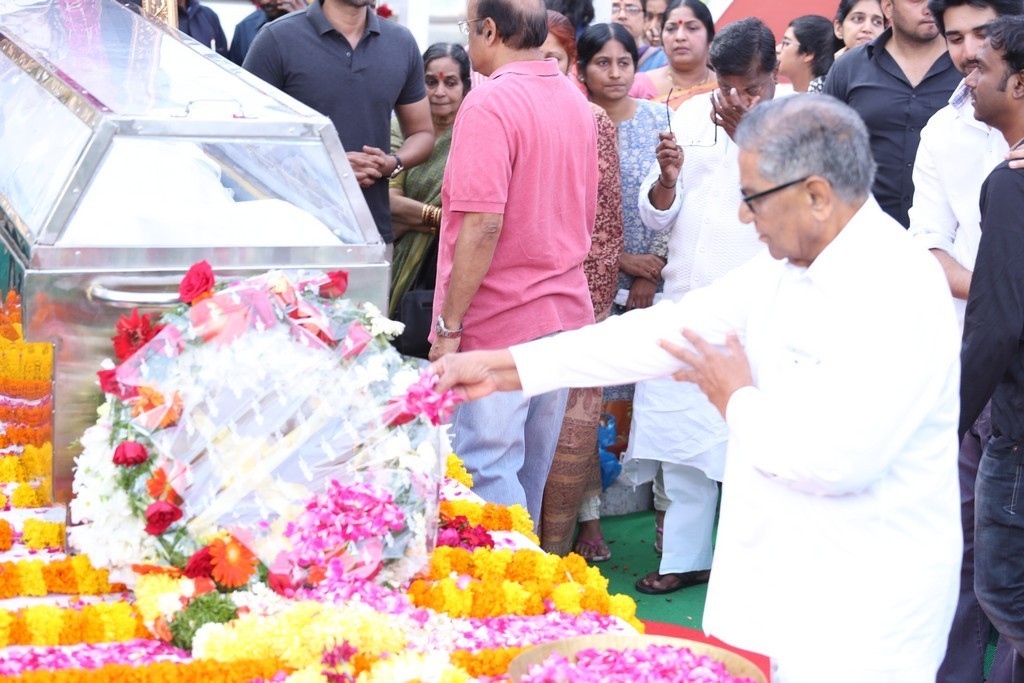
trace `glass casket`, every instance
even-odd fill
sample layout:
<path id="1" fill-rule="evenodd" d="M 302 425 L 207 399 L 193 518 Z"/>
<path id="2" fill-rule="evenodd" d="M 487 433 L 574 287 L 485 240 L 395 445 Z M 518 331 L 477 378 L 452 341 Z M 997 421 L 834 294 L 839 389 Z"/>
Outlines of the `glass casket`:
<path id="1" fill-rule="evenodd" d="M 95 375 L 101 360 L 112 355 L 110 336 L 118 318 L 132 309 L 155 310 L 177 303 L 177 286 L 189 265 L 206 258 L 220 277 L 246 276 L 274 268 L 349 271 L 349 296 L 386 308 L 388 273 L 385 250 L 330 120 L 250 75 L 178 31 L 148 19 L 141 10 L 109 0 L 0 0 L 0 234 L 5 252 L 0 260 L 0 281 L 21 294 L 25 339 L 55 344 L 54 482 L 56 499 L 67 500 L 76 440 L 95 419 L 100 396 Z"/>

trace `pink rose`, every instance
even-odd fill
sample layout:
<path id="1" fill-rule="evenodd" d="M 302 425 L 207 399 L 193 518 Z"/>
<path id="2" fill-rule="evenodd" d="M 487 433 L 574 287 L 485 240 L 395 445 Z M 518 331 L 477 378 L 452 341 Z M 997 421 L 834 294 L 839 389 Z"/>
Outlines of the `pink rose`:
<path id="1" fill-rule="evenodd" d="M 438 533 L 436 541 L 436 546 L 456 547 L 460 547 L 462 539 L 458 530 L 454 528 L 442 528 Z"/>
<path id="2" fill-rule="evenodd" d="M 148 451 L 141 443 L 134 441 L 125 441 L 118 445 L 113 454 L 113 462 L 118 465 L 128 467 L 145 463 L 149 456 Z"/>
<path id="3" fill-rule="evenodd" d="M 203 260 L 190 267 L 179 287 L 179 299 L 186 303 L 193 304 L 205 298 L 212 293 L 215 282 L 213 271 L 211 266 L 207 261 Z"/>
<path id="4" fill-rule="evenodd" d="M 147 522 L 145 529 L 146 532 L 152 535 L 159 535 L 163 533 L 168 529 L 170 525 L 182 518 L 183 514 L 179 507 L 166 501 L 156 501 L 148 506 L 145 514 Z"/>

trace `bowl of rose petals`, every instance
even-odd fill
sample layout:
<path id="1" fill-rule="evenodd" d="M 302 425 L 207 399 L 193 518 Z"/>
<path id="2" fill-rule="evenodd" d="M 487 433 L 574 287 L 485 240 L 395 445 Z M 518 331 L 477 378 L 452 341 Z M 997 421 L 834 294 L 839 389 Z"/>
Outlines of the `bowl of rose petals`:
<path id="1" fill-rule="evenodd" d="M 539 645 L 523 652 L 510 662 L 508 676 L 517 683 L 618 683 L 744 683 L 768 683 L 764 673 L 751 661 L 739 654 L 719 647 L 695 641 L 663 636 L 596 635 L 570 638 Z"/>

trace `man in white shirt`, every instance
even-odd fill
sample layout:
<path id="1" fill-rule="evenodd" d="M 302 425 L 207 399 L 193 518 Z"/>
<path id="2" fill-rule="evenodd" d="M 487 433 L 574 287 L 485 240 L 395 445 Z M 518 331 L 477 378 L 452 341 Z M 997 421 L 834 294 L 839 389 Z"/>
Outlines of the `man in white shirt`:
<path id="1" fill-rule="evenodd" d="M 910 210 L 910 235 L 933 253 L 945 270 L 961 327 L 981 233 L 979 199 L 982 183 L 989 173 L 1004 157 L 1009 147 L 1000 132 L 976 120 L 968 89 L 962 81 L 945 107 L 936 112 L 923 129 L 913 172 L 914 202 Z M 960 597 L 949 639 L 947 655 L 939 671 L 937 683 L 981 683 L 984 679 L 984 659 L 990 624 L 978 604 L 974 591 L 974 489 L 982 448 L 991 430 L 988 410 L 963 440 L 959 455 L 961 510 L 964 544 Z M 978 50 L 984 42 L 986 24 L 999 16 L 1022 13 L 1022 0 L 931 0 L 928 7 L 947 43 L 949 55 L 957 69 L 965 76 L 975 68 Z M 1001 647 L 989 678 L 990 683 L 1008 681 L 1008 648 Z"/>
<path id="2" fill-rule="evenodd" d="M 740 221 L 735 211 L 740 199 L 738 149 L 732 138 L 733 129 L 720 128 L 710 117 L 715 108 L 735 107 L 740 118 L 746 110 L 775 97 L 777 61 L 774 35 L 758 18 L 748 18 L 728 24 L 715 37 L 708 56 L 718 81 L 718 90 L 696 96 L 680 105 L 671 123 L 676 138 L 663 141 L 658 149 L 659 159 L 642 185 L 638 199 L 641 221 L 654 230 L 670 230 L 667 264 L 662 271 L 665 298 L 676 300 L 691 291 L 714 282 L 765 249 L 754 232 Z M 663 378 L 638 383 L 635 392 L 627 456 L 640 460 L 661 461 L 666 507 L 663 526 L 663 552 L 658 571 L 650 572 L 636 582 L 637 591 L 659 595 L 707 582 L 712 560 L 712 544 L 718 489 L 724 467 L 728 430 L 722 418 L 696 386 Z"/>
<path id="3" fill-rule="evenodd" d="M 727 420 L 730 435 L 718 537 L 704 619 L 704 629 L 731 644 L 775 657 L 780 683 L 932 683 L 943 655 L 956 600 L 961 547 L 955 458 L 959 381 L 956 322 L 942 270 L 870 196 L 874 170 L 867 130 L 854 110 L 830 98 L 812 94 L 765 103 L 745 114 L 736 134 L 743 196 L 739 215 L 754 227 L 769 249 L 706 288 L 590 327 L 510 349 L 451 356 L 433 365 L 442 389 L 454 387 L 468 398 L 521 387 L 528 396 L 559 386 L 586 386 L 619 383 L 669 375 L 697 383 Z"/>

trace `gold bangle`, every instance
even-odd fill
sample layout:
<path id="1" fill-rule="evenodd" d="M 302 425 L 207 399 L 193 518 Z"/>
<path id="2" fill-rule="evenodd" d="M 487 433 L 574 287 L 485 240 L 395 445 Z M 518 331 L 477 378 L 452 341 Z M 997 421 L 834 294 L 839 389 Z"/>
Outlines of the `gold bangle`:
<path id="1" fill-rule="evenodd" d="M 431 211 L 432 207 L 429 205 L 424 203 L 421 210 L 421 222 L 423 225 L 430 226 L 431 215 Z"/>
<path id="2" fill-rule="evenodd" d="M 442 214 L 442 210 L 440 206 L 434 206 L 432 213 L 432 226 L 435 228 L 439 228 L 441 224 Z"/>

